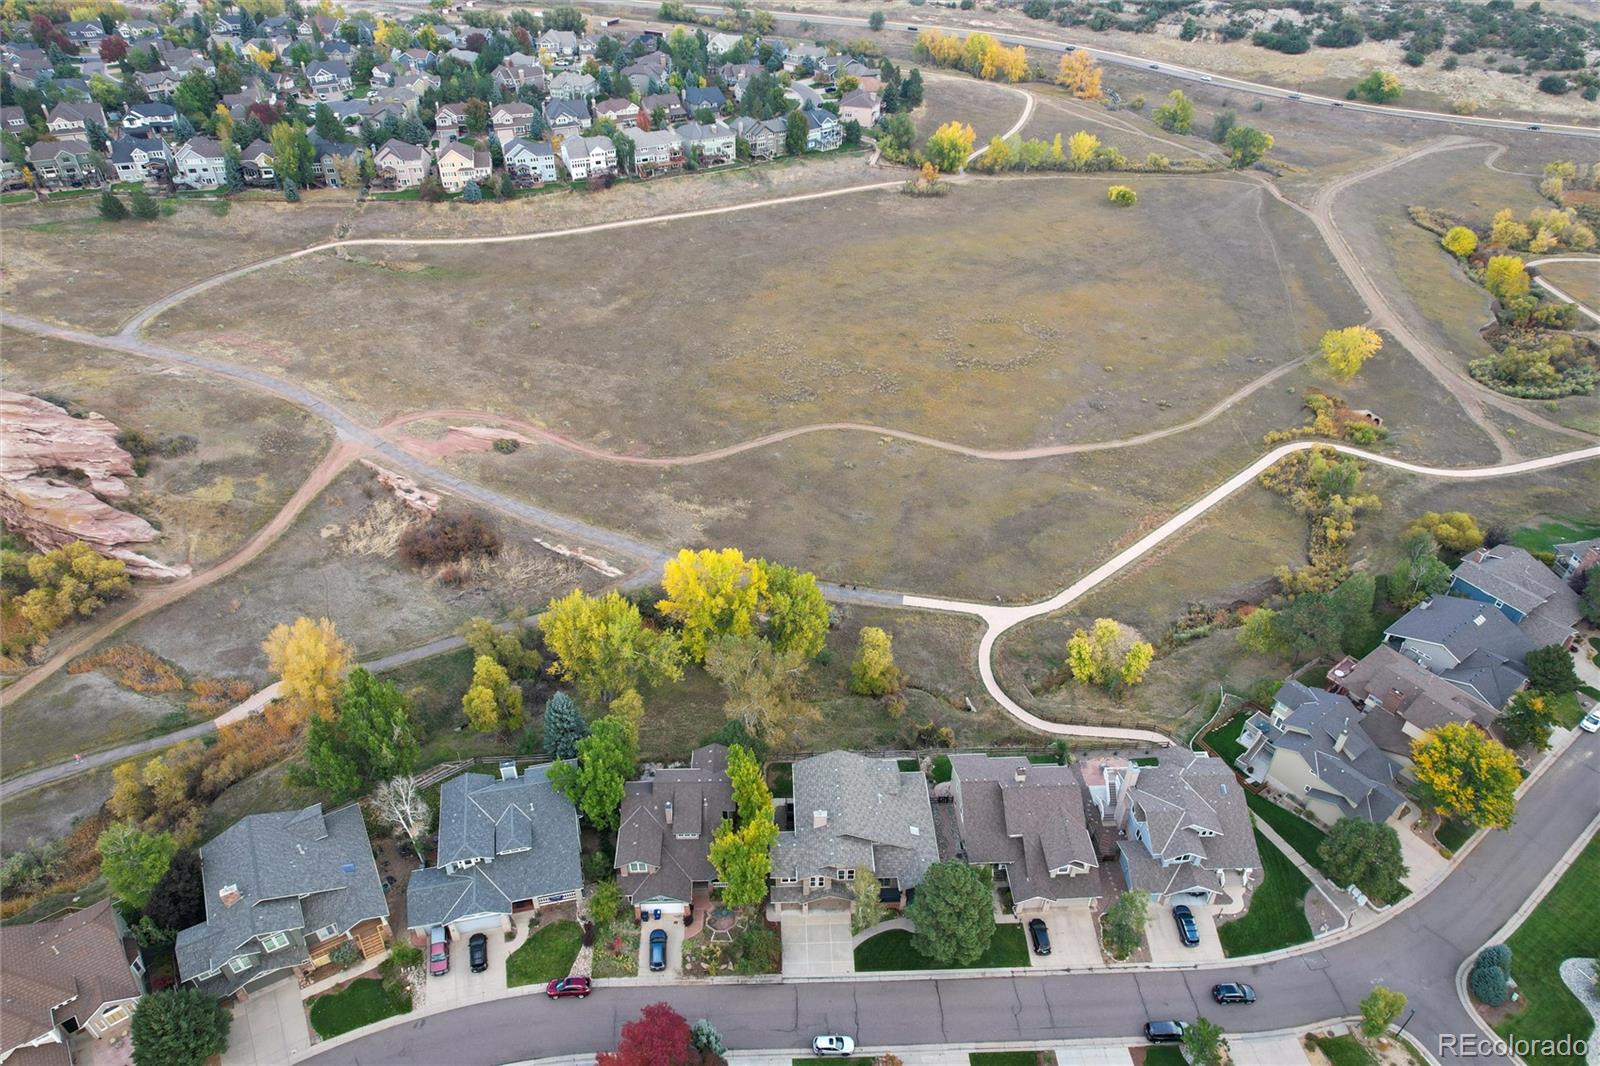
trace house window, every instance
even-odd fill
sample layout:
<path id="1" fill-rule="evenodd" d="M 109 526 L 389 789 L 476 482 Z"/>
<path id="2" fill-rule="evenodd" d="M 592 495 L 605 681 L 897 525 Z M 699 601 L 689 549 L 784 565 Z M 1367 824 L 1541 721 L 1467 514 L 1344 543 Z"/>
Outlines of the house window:
<path id="1" fill-rule="evenodd" d="M 784 885 L 792 885 L 798 883 L 798 877 L 790 875 L 791 876 L 783 876 L 778 879 L 778 883 Z"/>
<path id="2" fill-rule="evenodd" d="M 848 882 L 854 882 L 856 875 L 856 871 L 852 868 L 842 868 L 837 871 L 836 879 Z"/>
<path id="3" fill-rule="evenodd" d="M 334 936 L 338 934 L 338 930 L 337 925 L 330 924 L 316 931 L 316 935 L 318 939 L 326 939 Z"/>
<path id="4" fill-rule="evenodd" d="M 815 875 L 809 878 L 809 886 L 812 888 L 825 888 L 828 883 L 828 878 L 824 875 Z"/>
<path id="5" fill-rule="evenodd" d="M 261 942 L 263 950 L 267 952 L 277 951 L 287 947 L 290 941 L 289 937 L 286 933 L 278 932 L 262 938 Z"/>
<path id="6" fill-rule="evenodd" d="M 227 967 L 235 974 L 239 974 L 250 968 L 254 962 L 250 956 L 240 956 L 230 960 Z"/>
<path id="7" fill-rule="evenodd" d="M 638 861 L 628 862 L 627 870 L 629 873 L 638 874 L 648 873 L 650 868 L 648 863 Z"/>
<path id="8" fill-rule="evenodd" d="M 125 1006 L 119 1005 L 106 1011 L 102 1017 L 103 1025 L 107 1027 L 113 1026 L 120 1023 L 129 1017 L 129 1012 Z"/>

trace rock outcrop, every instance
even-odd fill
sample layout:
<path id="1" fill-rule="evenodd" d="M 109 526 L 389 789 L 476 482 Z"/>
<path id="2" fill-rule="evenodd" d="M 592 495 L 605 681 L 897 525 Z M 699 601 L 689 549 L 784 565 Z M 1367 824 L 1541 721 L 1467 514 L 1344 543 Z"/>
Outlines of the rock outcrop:
<path id="1" fill-rule="evenodd" d="M 131 492 L 123 478 L 136 476 L 132 456 L 117 443 L 118 427 L 98 413 L 77 419 L 56 405 L 26 394 L 0 390 L 0 521 L 43 551 L 80 539 L 104 555 L 124 561 L 131 575 L 154 578 L 175 578 L 189 575 L 188 565 L 167 565 L 126 547 L 156 540 L 160 533 L 145 519 L 117 508 L 107 501 L 125 499 Z"/>

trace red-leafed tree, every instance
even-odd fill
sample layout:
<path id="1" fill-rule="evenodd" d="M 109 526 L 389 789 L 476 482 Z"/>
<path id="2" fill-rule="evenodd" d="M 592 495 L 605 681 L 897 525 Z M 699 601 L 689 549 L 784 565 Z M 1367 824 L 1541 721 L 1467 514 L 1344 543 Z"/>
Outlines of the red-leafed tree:
<path id="1" fill-rule="evenodd" d="M 103 63 L 110 64 L 118 62 L 126 56 L 128 51 L 128 44 L 120 35 L 110 35 L 102 38 L 99 45 L 99 55 Z"/>
<path id="2" fill-rule="evenodd" d="M 721 1060 L 705 1055 L 694 1047 L 690 1024 L 666 1002 L 645 1006 L 640 1019 L 626 1024 L 621 1028 L 621 1040 L 616 1051 L 597 1055 L 597 1066 L 696 1066 Z"/>
<path id="3" fill-rule="evenodd" d="M 264 129 L 270 129 L 278 120 L 280 113 L 273 105 L 263 102 L 249 104 L 246 114 L 256 119 Z"/>

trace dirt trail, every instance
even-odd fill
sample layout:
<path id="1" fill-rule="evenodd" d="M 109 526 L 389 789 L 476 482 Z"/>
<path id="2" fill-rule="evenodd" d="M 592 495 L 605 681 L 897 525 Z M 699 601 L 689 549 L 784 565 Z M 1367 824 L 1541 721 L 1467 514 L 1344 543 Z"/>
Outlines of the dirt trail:
<path id="1" fill-rule="evenodd" d="M 117 615 L 99 620 L 76 635 L 72 641 L 55 649 L 51 657 L 19 677 L 3 690 L 7 702 L 20 698 L 68 663 L 135 621 L 231 574 L 256 558 L 278 538 L 322 490 L 365 450 L 347 442 L 337 441 L 324 458 L 278 512 L 235 552 L 217 565 L 188 578 L 142 591 L 132 605 Z"/>

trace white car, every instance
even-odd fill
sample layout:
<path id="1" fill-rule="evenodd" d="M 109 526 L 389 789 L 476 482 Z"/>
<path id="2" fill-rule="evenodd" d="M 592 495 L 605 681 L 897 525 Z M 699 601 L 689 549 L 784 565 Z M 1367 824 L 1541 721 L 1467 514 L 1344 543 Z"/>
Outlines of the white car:
<path id="1" fill-rule="evenodd" d="M 811 1044 L 813 1053 L 818 1056 L 849 1056 L 855 1051 L 855 1041 L 851 1036 L 832 1034 L 825 1034 L 816 1036 Z"/>
<path id="2" fill-rule="evenodd" d="M 1580 727 L 1586 732 L 1593 733 L 1600 732 L 1600 707 L 1587 713 L 1580 723 Z"/>

